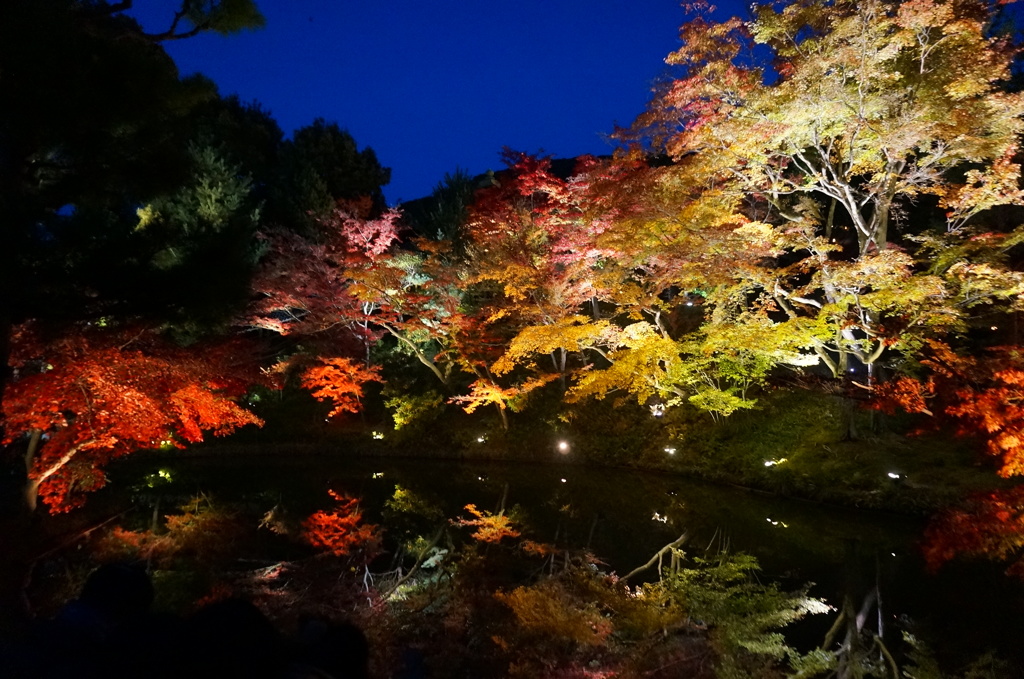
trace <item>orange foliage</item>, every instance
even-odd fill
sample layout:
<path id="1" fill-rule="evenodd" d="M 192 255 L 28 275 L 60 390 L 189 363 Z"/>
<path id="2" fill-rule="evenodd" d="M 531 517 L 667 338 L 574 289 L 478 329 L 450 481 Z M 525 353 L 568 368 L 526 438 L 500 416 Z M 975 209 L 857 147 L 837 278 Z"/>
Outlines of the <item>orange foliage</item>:
<path id="1" fill-rule="evenodd" d="M 959 555 L 982 557 L 1002 560 L 1016 555 L 1016 561 L 1009 567 L 1009 573 L 1024 577 L 1024 558 L 1019 553 L 1024 544 L 1024 487 L 1019 486 L 1011 489 L 996 491 L 973 497 L 965 507 L 947 511 L 937 517 L 927 529 L 924 544 L 924 555 L 929 568 L 936 569 L 946 562 Z"/>
<path id="2" fill-rule="evenodd" d="M 875 387 L 873 395 L 874 399 L 873 404 L 875 408 L 890 414 L 900 411 L 933 415 L 927 407 L 926 400 L 934 395 L 934 383 L 932 379 L 924 383 L 908 377 L 901 377 L 891 382 L 884 383 Z"/>
<path id="3" fill-rule="evenodd" d="M 875 389 L 873 407 L 889 412 L 898 409 L 935 415 L 936 424 L 947 418 L 952 419 L 958 434 L 983 440 L 986 452 L 1000 460 L 999 475 L 1005 477 L 1024 475 L 1024 357 L 1016 347 L 994 349 L 990 355 L 980 359 L 956 356 L 946 345 L 930 343 L 928 357 L 921 363 L 933 373 L 925 382 L 905 377 Z M 1024 486 L 1007 490 L 1000 490 L 970 498 L 965 507 L 941 513 L 927 529 L 924 550 L 927 564 L 934 569 L 960 554 L 1000 560 L 1017 557 L 1009 572 L 1024 577 L 1024 557 L 1019 556 L 1024 545 Z"/>
<path id="4" fill-rule="evenodd" d="M 158 534 L 150 530 L 130 531 L 116 525 L 94 545 L 94 554 L 98 560 L 105 562 L 127 561 L 145 559 L 160 569 L 174 568 L 176 563 L 184 562 L 194 566 L 214 568 L 236 559 L 237 546 L 245 531 L 245 523 L 237 513 L 214 505 L 206 497 L 197 497 L 179 507 L 180 513 L 165 515 L 164 531 Z"/>
<path id="5" fill-rule="evenodd" d="M 335 556 L 347 556 L 359 550 L 372 554 L 376 552 L 380 539 L 377 526 L 372 524 L 361 524 L 362 512 L 359 508 L 357 499 L 329 491 L 330 496 L 338 503 L 332 511 L 319 510 L 303 522 L 303 539 L 312 546 Z"/>
<path id="6" fill-rule="evenodd" d="M 512 519 L 503 513 L 493 514 L 489 512 L 478 510 L 474 504 L 467 504 L 464 509 L 477 518 L 471 519 L 464 519 L 460 518 L 453 521 L 454 525 L 477 527 L 476 531 L 470 535 L 473 539 L 486 543 L 498 543 L 505 537 L 514 538 L 521 536 L 521 532 L 512 527 Z"/>
<path id="7" fill-rule="evenodd" d="M 379 372 L 376 367 L 365 367 L 345 358 L 319 358 L 318 364 L 307 369 L 302 376 L 302 386 L 310 391 L 318 401 L 328 401 L 334 406 L 327 417 L 332 417 L 344 412 L 358 412 L 364 384 L 369 381 L 380 381 Z"/>
<path id="8" fill-rule="evenodd" d="M 1013 368 L 992 373 L 988 384 L 981 388 L 969 387 L 956 391 L 959 402 L 947 408 L 947 413 L 960 419 L 964 429 L 971 433 L 977 432 L 984 436 L 988 453 L 1002 459 L 1002 466 L 999 471 L 1000 476 L 1006 477 L 1024 474 L 1024 370 Z"/>
<path id="9" fill-rule="evenodd" d="M 522 542 L 520 546 L 525 554 L 542 557 L 547 557 L 557 552 L 557 548 L 553 545 L 548 543 L 541 543 L 527 539 Z"/>
<path id="10" fill-rule="evenodd" d="M 1004 477 L 1024 475 L 1024 356 L 1015 348 L 999 348 L 983 359 L 957 356 L 943 343 L 930 342 L 927 349 L 928 355 L 920 363 L 933 373 L 924 382 L 905 376 L 874 389 L 871 407 L 887 412 L 903 411 L 913 413 L 935 414 L 937 420 L 951 417 L 959 435 L 979 438 L 984 442 L 987 452 L 1002 461 L 998 474 Z"/>
<path id="11" fill-rule="evenodd" d="M 258 372 L 243 373 L 234 356 L 242 351 L 233 343 L 190 347 L 188 351 L 163 341 L 153 330 L 136 328 L 100 329 L 87 324 L 52 339 L 42 339 L 30 325 L 17 328 L 12 341 L 12 362 L 19 376 L 7 387 L 1 421 L 5 432 L 4 445 L 36 431 L 41 435 L 42 445 L 32 461 L 29 477 L 39 485 L 39 494 L 53 512 L 65 511 L 82 503 L 81 493 L 95 490 L 106 484 L 102 468 L 109 460 L 140 450 L 203 441 L 204 432 L 220 436 L 249 424 L 261 425 L 263 421 L 235 402 L 259 376 Z"/>

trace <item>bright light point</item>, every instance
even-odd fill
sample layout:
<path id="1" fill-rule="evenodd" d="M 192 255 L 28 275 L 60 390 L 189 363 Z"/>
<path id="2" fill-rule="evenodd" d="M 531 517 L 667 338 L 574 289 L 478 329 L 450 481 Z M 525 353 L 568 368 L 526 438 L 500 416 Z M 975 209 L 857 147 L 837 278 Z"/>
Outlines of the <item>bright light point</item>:
<path id="1" fill-rule="evenodd" d="M 482 443 L 486 441 L 486 437 L 485 436 L 481 436 L 477 437 L 477 443 Z"/>
<path id="2" fill-rule="evenodd" d="M 565 453 L 569 451 L 569 446 L 568 442 L 564 441 L 560 441 L 558 444 L 558 448 L 561 452 Z"/>
<path id="3" fill-rule="evenodd" d="M 991 326 L 990 330 L 994 331 L 998 330 L 998 326 Z"/>
<path id="4" fill-rule="evenodd" d="M 902 476 L 900 474 L 892 472 L 888 472 L 887 476 L 892 479 L 898 479 Z"/>
<path id="5" fill-rule="evenodd" d="M 693 302 L 688 302 L 687 301 L 686 306 L 693 306 Z"/>
<path id="6" fill-rule="evenodd" d="M 379 479 L 384 477 L 384 473 L 382 472 L 375 472 L 370 476 L 374 479 Z"/>
<path id="7" fill-rule="evenodd" d="M 384 439 L 384 432 L 375 431 L 371 433 L 374 440 L 380 440 Z"/>
<path id="8" fill-rule="evenodd" d="M 567 481 L 567 479 L 566 478 L 562 478 L 560 479 L 561 483 L 566 483 Z"/>
<path id="9" fill-rule="evenodd" d="M 666 453 L 670 455 L 674 455 L 676 451 L 676 448 L 672 447 L 667 447 L 664 449 Z"/>
<path id="10" fill-rule="evenodd" d="M 769 467 L 781 464 L 786 462 L 788 458 L 778 458 L 780 459 L 767 460 L 763 463 L 765 467 Z"/>
<path id="11" fill-rule="evenodd" d="M 895 552 L 891 552 L 891 556 L 896 557 L 896 553 Z"/>
<path id="12" fill-rule="evenodd" d="M 664 523 L 667 523 L 668 519 L 667 515 L 662 515 L 658 512 L 655 511 L 652 516 L 652 520 Z"/>
<path id="13" fill-rule="evenodd" d="M 854 368 L 850 368 L 848 371 L 851 373 L 855 372 L 855 369 Z"/>

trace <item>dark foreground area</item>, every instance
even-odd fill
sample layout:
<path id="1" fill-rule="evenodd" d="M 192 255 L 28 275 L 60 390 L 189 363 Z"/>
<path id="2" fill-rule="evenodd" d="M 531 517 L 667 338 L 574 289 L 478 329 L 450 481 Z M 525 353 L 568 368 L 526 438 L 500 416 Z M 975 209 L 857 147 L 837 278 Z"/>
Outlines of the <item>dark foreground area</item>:
<path id="1" fill-rule="evenodd" d="M 926 572 L 920 550 L 922 520 L 888 513 L 847 509 L 682 479 L 669 473 L 586 468 L 575 465 L 362 458 L 339 455 L 140 458 L 118 468 L 116 482 L 82 512 L 47 520 L 71 537 L 35 563 L 29 594 L 35 620 L 5 635 L 4 653 L 23 676 L 370 676 L 374 677 L 587 676 L 827 676 L 857 668 L 866 676 L 894 676 L 883 647 L 901 672 L 935 666 L 939 677 L 965 677 L 987 661 L 990 677 L 1020 677 L 1018 631 L 1024 627 L 1024 591 L 989 562 L 955 562 L 935 573 Z"/>

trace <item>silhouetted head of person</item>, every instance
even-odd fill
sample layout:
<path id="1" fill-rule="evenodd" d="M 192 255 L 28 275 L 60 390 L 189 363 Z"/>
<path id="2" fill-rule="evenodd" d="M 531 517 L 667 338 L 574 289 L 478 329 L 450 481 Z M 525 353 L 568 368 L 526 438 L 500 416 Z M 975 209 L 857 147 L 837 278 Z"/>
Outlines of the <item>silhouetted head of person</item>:
<path id="1" fill-rule="evenodd" d="M 306 664 L 324 671 L 336 679 L 365 679 L 368 675 L 369 647 L 365 634 L 356 625 L 346 622 L 335 622 L 320 618 L 312 618 L 304 621 L 300 627 L 299 640 L 303 649 L 302 658 Z"/>
<path id="2" fill-rule="evenodd" d="M 132 565 L 117 563 L 103 565 L 91 573 L 84 585 L 78 600 L 104 616 L 110 624 L 116 625 L 148 613 L 154 598 L 154 588 L 148 574 L 142 569 Z"/>
<path id="3" fill-rule="evenodd" d="M 229 598 L 206 605 L 190 617 L 187 624 L 195 666 L 196 676 L 257 678 L 279 676 L 284 662 L 284 657 L 282 640 L 275 627 L 255 605 L 248 601 L 238 598 Z"/>

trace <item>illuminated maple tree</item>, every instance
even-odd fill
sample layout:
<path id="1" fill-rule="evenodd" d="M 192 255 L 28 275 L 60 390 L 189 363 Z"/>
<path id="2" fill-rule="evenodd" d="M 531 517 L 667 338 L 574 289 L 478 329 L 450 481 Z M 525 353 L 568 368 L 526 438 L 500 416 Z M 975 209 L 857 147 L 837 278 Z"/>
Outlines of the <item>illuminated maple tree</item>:
<path id="1" fill-rule="evenodd" d="M 610 361 L 626 362 L 618 381 L 595 372 L 584 377 L 582 389 L 599 395 L 633 383 L 635 393 L 671 389 L 701 399 L 684 380 L 665 378 L 678 366 L 690 365 L 720 386 L 707 403 L 724 404 L 721 397 L 776 365 L 825 365 L 835 378 L 865 368 L 870 385 L 875 365 L 899 352 L 911 358 L 926 341 L 962 329 L 969 306 L 1013 297 L 1021 282 L 1012 271 L 975 256 L 945 258 L 943 267 L 923 271 L 911 252 L 891 244 L 893 228 L 912 202 L 928 195 L 944 211 L 948 238 L 964 238 L 997 207 L 1020 203 L 1019 168 L 1014 162 L 1024 100 L 1004 88 L 1017 48 L 988 32 L 994 8 L 974 0 L 838 3 L 801 0 L 753 7 L 754 19 L 714 21 L 706 4 L 690 5 L 692 19 L 681 28 L 682 47 L 667 58 L 682 73 L 659 89 L 648 111 L 622 136 L 644 152 L 664 152 L 672 162 L 637 172 L 608 193 L 618 201 L 598 242 L 616 251 L 612 266 L 625 262 L 613 299 L 639 326 L 605 351 Z M 681 294 L 700 296 L 700 329 L 667 327 Z M 630 362 L 627 353 L 652 349 L 652 341 L 660 349 Z M 738 383 L 732 384 L 728 371 L 746 365 Z M 1002 236 L 1007 243 L 1020 242 L 1016 232 Z"/>
<path id="2" fill-rule="evenodd" d="M 257 275 L 253 286 L 259 297 L 242 323 L 284 335 L 301 336 L 308 342 L 326 347 L 322 350 L 329 354 L 347 350 L 347 345 L 356 341 L 369 367 L 371 346 L 388 334 L 446 385 L 453 366 L 446 351 L 452 334 L 451 323 L 456 316 L 461 294 L 456 274 L 443 262 L 443 246 L 422 240 L 420 253 L 397 248 L 400 213 L 391 210 L 377 219 L 368 219 L 340 207 L 331 217 L 320 221 L 320 233 L 314 241 L 285 231 L 267 234 L 270 252 Z"/>
<path id="3" fill-rule="evenodd" d="M 349 289 L 351 282 L 350 272 L 353 268 L 370 266 L 387 252 L 398 238 L 397 212 L 388 212 L 378 219 L 363 219 L 347 209 L 339 208 L 321 222 L 321 229 L 316 239 L 304 238 L 292 232 L 279 230 L 265 234 L 268 252 L 253 282 L 253 290 L 259 296 L 245 320 L 248 325 L 284 334 L 316 335 L 341 325 L 352 330 L 374 312 L 374 308 L 365 308 Z"/>
<path id="4" fill-rule="evenodd" d="M 760 193 L 780 217 L 789 215 L 791 196 L 812 195 L 837 203 L 852 224 L 860 254 L 887 247 L 894 208 L 900 200 L 937 192 L 951 209 L 949 217 L 954 228 L 976 210 L 1020 200 L 1015 180 L 1018 170 L 1006 161 L 1016 148 L 1024 99 L 1003 89 L 1017 48 L 987 31 L 994 15 L 991 5 L 977 0 L 843 1 L 796 0 L 780 5 L 755 5 L 755 20 L 715 22 L 702 13 L 680 29 L 684 47 L 670 55 L 667 62 L 685 68 L 685 75 L 667 86 L 639 122 L 675 159 L 696 153 L 718 174 L 739 182 L 746 191 Z M 775 60 L 772 74 L 742 56 L 756 44 L 768 49 Z M 947 171 L 968 162 L 985 164 L 961 184 L 950 182 Z"/>
<path id="5" fill-rule="evenodd" d="M 504 156 L 509 167 L 498 186 L 481 190 L 470 212 L 467 228 L 471 242 L 469 251 L 472 256 L 470 282 L 480 285 L 490 285 L 499 293 L 480 309 L 488 324 L 504 324 L 512 335 L 525 328 L 559 324 L 564 318 L 576 315 L 584 304 L 596 304 L 597 291 L 592 271 L 600 260 L 610 254 L 597 248 L 592 222 L 585 218 L 582 203 L 585 193 L 577 178 L 566 180 L 552 174 L 549 160 L 506 149 Z M 567 352 L 564 347 L 551 351 L 551 368 L 560 373 L 565 373 Z"/>
<path id="6" fill-rule="evenodd" d="M 259 379 L 259 373 L 235 357 L 248 355 L 236 342 L 182 348 L 165 343 L 149 329 L 82 326 L 48 340 L 31 325 L 21 325 L 15 335 L 12 354 L 18 377 L 8 387 L 3 406 L 4 444 L 28 438 L 26 461 L 30 476 L 25 498 L 32 507 L 40 496 L 52 512 L 66 511 L 84 502 L 83 493 L 100 489 L 107 482 L 102 468 L 110 461 L 139 450 L 201 442 L 207 435 L 224 436 L 245 425 L 262 425 L 260 419 L 237 403 L 251 384 Z"/>
<path id="7" fill-rule="evenodd" d="M 498 409 L 501 419 L 503 429 L 508 430 L 507 409 L 516 412 L 521 410 L 526 397 L 534 390 L 555 379 L 554 375 L 543 376 L 529 379 L 519 384 L 508 387 L 502 387 L 488 371 L 481 370 L 484 374 L 470 385 L 468 394 L 451 397 L 450 402 L 461 404 L 466 413 L 473 413 L 478 408 L 485 405 L 493 405 Z"/>
<path id="8" fill-rule="evenodd" d="M 1019 347 L 994 347 L 985 356 L 975 357 L 957 354 L 944 343 L 930 341 L 919 365 L 922 372 L 919 376 L 901 376 L 873 389 L 872 407 L 887 412 L 899 411 L 924 414 L 933 417 L 935 426 L 950 424 L 960 435 L 981 440 L 987 453 L 999 461 L 998 474 L 1004 477 L 1024 475 L 1024 360 Z"/>
<path id="9" fill-rule="evenodd" d="M 327 417 L 332 417 L 344 412 L 358 412 L 361 407 L 361 400 L 365 383 L 369 381 L 379 381 L 379 370 L 358 365 L 345 358 L 321 358 L 316 359 L 313 365 L 302 372 L 301 383 L 317 400 L 329 402 L 333 407 Z"/>

